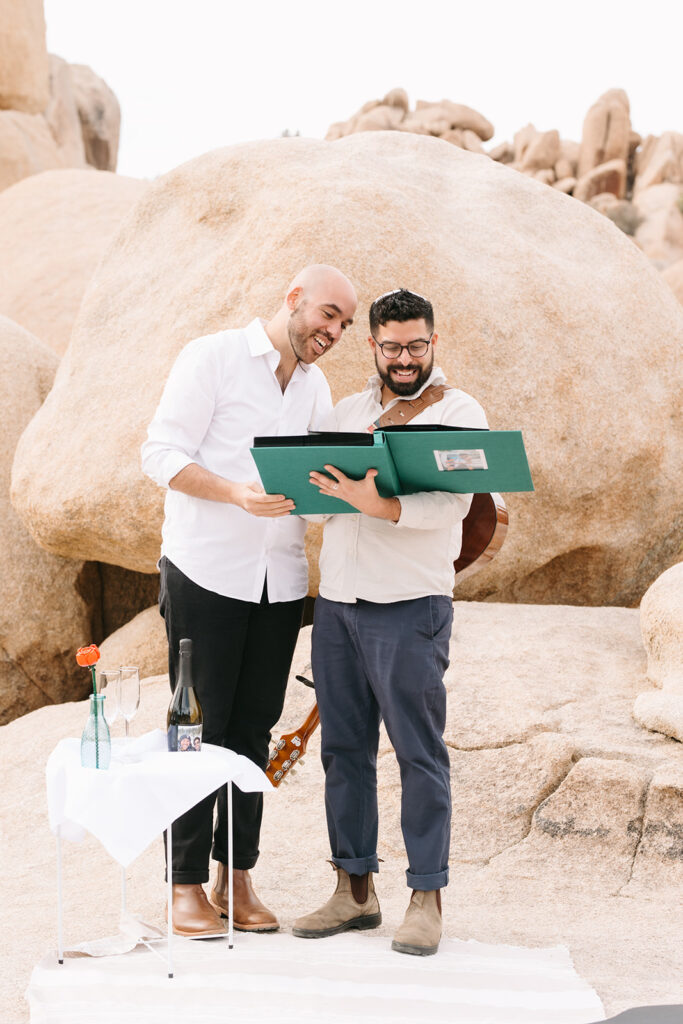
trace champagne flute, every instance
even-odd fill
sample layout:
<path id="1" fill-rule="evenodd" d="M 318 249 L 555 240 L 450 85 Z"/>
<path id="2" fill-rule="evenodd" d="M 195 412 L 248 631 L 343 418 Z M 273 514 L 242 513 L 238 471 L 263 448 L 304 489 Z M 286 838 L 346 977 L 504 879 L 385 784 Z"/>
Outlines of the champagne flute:
<path id="1" fill-rule="evenodd" d="M 121 713 L 125 720 L 125 737 L 129 737 L 129 724 L 137 712 L 140 701 L 140 686 L 139 669 L 135 666 L 122 666 L 120 670 L 119 704 Z"/>
<path id="2" fill-rule="evenodd" d="M 121 673 L 120 669 L 98 669 L 96 673 L 98 692 L 106 698 L 103 703 L 103 711 L 105 720 L 110 729 L 120 714 L 120 687 Z"/>

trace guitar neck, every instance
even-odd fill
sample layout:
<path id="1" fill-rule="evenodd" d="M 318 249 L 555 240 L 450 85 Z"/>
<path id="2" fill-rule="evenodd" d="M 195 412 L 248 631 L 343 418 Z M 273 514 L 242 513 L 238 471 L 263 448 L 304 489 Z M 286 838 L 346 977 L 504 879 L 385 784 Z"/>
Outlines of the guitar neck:
<path id="1" fill-rule="evenodd" d="M 300 731 L 303 743 L 306 745 L 310 737 L 317 727 L 320 721 L 317 703 L 315 703 L 310 710 L 299 731 Z"/>

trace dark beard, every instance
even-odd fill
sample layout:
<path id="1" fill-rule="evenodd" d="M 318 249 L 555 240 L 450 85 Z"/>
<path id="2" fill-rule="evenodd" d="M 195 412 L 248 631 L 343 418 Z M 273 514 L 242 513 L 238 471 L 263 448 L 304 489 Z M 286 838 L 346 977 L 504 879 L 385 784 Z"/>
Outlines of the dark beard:
<path id="1" fill-rule="evenodd" d="M 301 308 L 291 313 L 287 326 L 288 336 L 292 349 L 298 360 L 300 360 L 302 355 L 303 347 L 307 337 L 306 329 L 303 323 L 304 319 L 302 310 Z"/>
<path id="2" fill-rule="evenodd" d="M 400 368 L 404 370 L 418 369 L 418 375 L 414 382 L 408 382 L 402 383 L 392 378 L 389 371 L 383 372 L 377 364 L 377 358 L 375 357 L 377 371 L 384 385 L 395 395 L 402 397 L 408 397 L 413 395 L 422 387 L 429 377 L 432 371 L 434 358 L 433 352 L 428 364 L 415 364 Z"/>

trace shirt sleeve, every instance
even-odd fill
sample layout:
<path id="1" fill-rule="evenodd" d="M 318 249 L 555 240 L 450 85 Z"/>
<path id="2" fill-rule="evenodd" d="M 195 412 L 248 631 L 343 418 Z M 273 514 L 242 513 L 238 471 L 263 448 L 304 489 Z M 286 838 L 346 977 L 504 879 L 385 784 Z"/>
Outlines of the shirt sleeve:
<path id="1" fill-rule="evenodd" d="M 458 494 L 441 491 L 431 491 L 397 496 L 402 509 L 398 522 L 392 524 L 394 528 L 429 529 L 443 528 L 460 522 L 467 516 L 472 500 L 472 494 Z M 454 407 L 452 411 L 446 408 L 442 424 L 447 425 L 460 426 L 475 430 L 488 428 L 486 416 L 482 408 L 474 399 L 470 399 L 465 409 Z"/>
<path id="2" fill-rule="evenodd" d="M 218 373 L 203 338 L 185 345 L 172 368 L 153 419 L 148 429 L 147 440 L 141 445 L 142 471 L 162 487 L 168 488 L 170 481 L 184 468 L 193 462 L 213 418 Z"/>

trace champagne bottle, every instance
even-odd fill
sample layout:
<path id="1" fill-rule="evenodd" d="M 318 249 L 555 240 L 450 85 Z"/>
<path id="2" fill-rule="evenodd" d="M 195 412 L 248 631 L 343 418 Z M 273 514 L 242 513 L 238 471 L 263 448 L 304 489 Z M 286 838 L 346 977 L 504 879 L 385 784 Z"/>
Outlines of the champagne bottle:
<path id="1" fill-rule="evenodd" d="M 178 677 L 167 715 L 168 751 L 197 751 L 201 749 L 202 726 L 203 717 L 200 703 L 193 685 L 191 664 L 192 654 L 192 639 L 180 639 L 180 664 Z"/>

